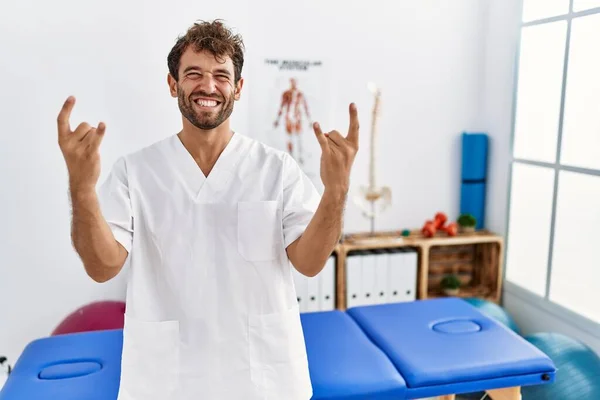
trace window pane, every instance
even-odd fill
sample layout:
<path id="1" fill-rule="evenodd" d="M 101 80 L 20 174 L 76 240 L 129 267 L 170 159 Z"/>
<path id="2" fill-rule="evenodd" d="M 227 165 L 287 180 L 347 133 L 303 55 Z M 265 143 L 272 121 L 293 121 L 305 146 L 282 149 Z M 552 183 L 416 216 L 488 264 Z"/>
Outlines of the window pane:
<path id="1" fill-rule="evenodd" d="M 569 13 L 569 0 L 523 0 L 523 22 L 546 18 Z"/>
<path id="2" fill-rule="evenodd" d="M 560 21 L 552 23 L 523 28 L 522 33 L 518 78 L 514 144 L 514 156 L 517 158 L 555 163 L 556 159 L 556 154 L 565 50 L 567 21 Z"/>
<path id="3" fill-rule="evenodd" d="M 545 296 L 547 275 L 553 190 L 555 173 L 553 169 L 514 163 L 512 175 L 509 226 L 507 246 L 506 279 L 541 296 Z"/>
<path id="4" fill-rule="evenodd" d="M 573 9 L 573 11 L 577 12 L 594 8 L 600 7 L 600 0 L 574 0 Z"/>
<path id="5" fill-rule="evenodd" d="M 600 259 L 598 255 L 598 248 L 600 244 L 600 213 L 599 209 L 600 199 L 600 177 L 564 171 L 560 171 L 559 180 L 553 251 L 553 260 L 550 293 L 551 300 L 600 323 L 600 304 L 597 297 L 600 292 Z"/>
<path id="6" fill-rule="evenodd" d="M 588 16 L 573 19 L 566 92 L 565 114 L 561 153 L 561 163 L 585 168 L 600 169 L 600 47 L 599 43 L 600 33 L 600 13 Z"/>

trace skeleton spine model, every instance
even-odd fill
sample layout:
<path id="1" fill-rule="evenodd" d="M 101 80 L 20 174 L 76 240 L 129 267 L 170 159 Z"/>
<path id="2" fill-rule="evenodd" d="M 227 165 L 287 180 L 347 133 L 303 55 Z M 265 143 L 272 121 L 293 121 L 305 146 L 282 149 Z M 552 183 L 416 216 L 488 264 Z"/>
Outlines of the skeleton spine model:
<path id="1" fill-rule="evenodd" d="M 354 201 L 361 209 L 366 217 L 370 219 L 371 227 L 371 233 L 375 232 L 375 218 L 377 214 L 377 210 L 375 205 L 379 202 L 379 212 L 381 212 L 391 204 L 391 189 L 385 186 L 381 187 L 377 187 L 376 176 L 376 169 L 377 159 L 376 155 L 377 145 L 377 125 L 381 102 L 381 90 L 373 84 L 369 84 L 369 89 L 374 95 L 374 103 L 372 113 L 370 140 L 369 178 L 368 187 L 360 187 L 360 194 L 354 197 Z"/>

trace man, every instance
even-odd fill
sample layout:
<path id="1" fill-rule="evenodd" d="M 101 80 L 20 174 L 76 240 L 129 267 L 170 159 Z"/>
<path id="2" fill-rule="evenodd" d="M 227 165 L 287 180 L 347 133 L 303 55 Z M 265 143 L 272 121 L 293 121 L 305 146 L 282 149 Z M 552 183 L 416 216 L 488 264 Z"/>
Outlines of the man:
<path id="1" fill-rule="evenodd" d="M 324 134 L 316 122 L 313 127 L 321 148 L 321 177 L 325 188 L 321 197 L 288 153 L 272 149 L 230 128 L 230 116 L 242 90 L 243 42 L 219 21 L 194 24 L 177 42 L 168 56 L 168 84 L 172 97 L 177 98 L 183 125 L 181 132 L 119 159 L 97 195 L 95 189 L 100 172 L 99 147 L 106 130 L 104 122 L 95 127 L 83 122 L 73 131 L 68 120 L 75 100 L 69 96 L 58 116 L 59 143 L 68 168 L 73 211 L 72 240 L 90 278 L 103 283 L 119 274 L 126 260 L 130 258 L 119 400 L 212 399 L 265 399 L 308 400 L 312 393 L 302 329 L 290 265 L 309 277 L 319 274 L 341 234 L 343 210 L 349 184 L 349 175 L 358 147 L 358 123 L 356 106 L 350 105 L 350 128 L 346 138 L 336 131 Z"/>

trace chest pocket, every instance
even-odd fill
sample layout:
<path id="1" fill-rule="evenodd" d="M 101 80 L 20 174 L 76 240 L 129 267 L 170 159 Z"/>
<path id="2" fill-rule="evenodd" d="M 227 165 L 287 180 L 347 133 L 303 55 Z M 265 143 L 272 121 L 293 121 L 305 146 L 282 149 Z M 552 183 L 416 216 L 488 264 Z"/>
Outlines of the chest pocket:
<path id="1" fill-rule="evenodd" d="M 282 248 L 283 243 L 281 223 L 281 212 L 278 201 L 243 201 L 238 202 L 237 219 L 238 224 L 237 239 L 237 244 L 238 250 L 241 256 L 248 261 L 270 261 L 276 259 Z"/>

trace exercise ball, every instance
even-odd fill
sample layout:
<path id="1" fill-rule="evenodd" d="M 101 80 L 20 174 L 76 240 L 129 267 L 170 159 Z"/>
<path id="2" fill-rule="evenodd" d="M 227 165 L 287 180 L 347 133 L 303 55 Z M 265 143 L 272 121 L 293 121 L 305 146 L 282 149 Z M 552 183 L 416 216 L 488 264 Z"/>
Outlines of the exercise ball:
<path id="1" fill-rule="evenodd" d="M 464 300 L 473 306 L 486 315 L 498 321 L 509 328 L 518 334 L 520 334 L 520 330 L 515 322 L 512 318 L 506 311 L 506 310 L 497 304 L 480 298 L 465 298 Z"/>
<path id="2" fill-rule="evenodd" d="M 549 384 L 534 386 L 526 386 L 522 388 L 523 400 L 588 400 L 600 399 L 600 357 L 591 348 L 575 339 L 556 333 L 538 333 L 524 337 L 552 359 L 557 369 L 555 381 Z"/>
<path id="3" fill-rule="evenodd" d="M 63 334 L 92 331 L 106 330 L 115 329 L 123 329 L 124 323 L 125 303 L 120 301 L 99 301 L 83 306 L 66 316 L 52 332 L 52 336 Z"/>

